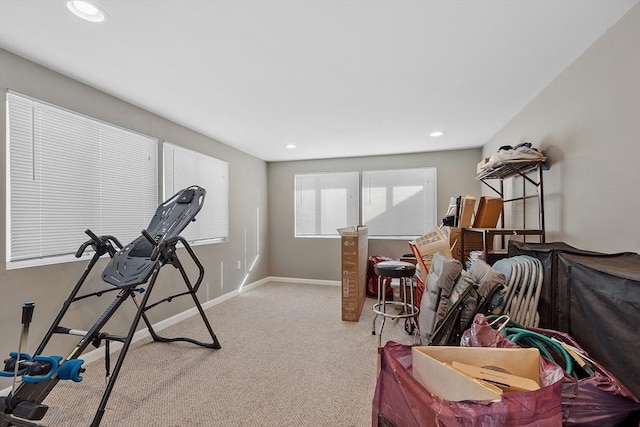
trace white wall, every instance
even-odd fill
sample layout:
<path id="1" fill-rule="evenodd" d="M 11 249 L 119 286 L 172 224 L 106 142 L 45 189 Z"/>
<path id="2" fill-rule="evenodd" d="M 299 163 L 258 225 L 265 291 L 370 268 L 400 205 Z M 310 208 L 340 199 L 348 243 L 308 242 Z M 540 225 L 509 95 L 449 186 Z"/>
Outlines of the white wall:
<path id="1" fill-rule="evenodd" d="M 294 238 L 294 175 L 301 173 L 396 169 L 406 168 L 437 167 L 437 220 L 439 224 L 447 210 L 450 197 L 465 194 L 479 195 L 481 185 L 475 180 L 477 163 L 481 157 L 481 149 L 464 150 L 398 155 L 333 159 L 309 161 L 273 162 L 268 164 L 269 218 L 270 241 L 269 250 L 271 255 L 269 269 L 271 276 L 279 276 L 328 280 L 340 280 L 340 238 Z M 369 239 L 369 254 L 386 256 L 396 258 L 411 252 L 406 240 Z"/>
<path id="2" fill-rule="evenodd" d="M 514 145 L 522 141 L 529 141 L 544 150 L 549 159 L 550 169 L 544 173 L 545 204 L 547 241 L 563 241 L 578 248 L 610 253 L 624 251 L 640 252 L 640 5 L 636 5 L 614 26 L 563 72 L 484 146 L 483 155 L 487 158 L 503 145 Z"/>

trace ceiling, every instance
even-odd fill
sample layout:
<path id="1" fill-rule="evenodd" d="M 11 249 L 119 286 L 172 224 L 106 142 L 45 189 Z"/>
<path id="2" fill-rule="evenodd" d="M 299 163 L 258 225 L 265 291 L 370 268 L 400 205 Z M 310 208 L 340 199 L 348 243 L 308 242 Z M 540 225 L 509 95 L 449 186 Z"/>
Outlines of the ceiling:
<path id="1" fill-rule="evenodd" d="M 82 21 L 67 10 L 65 0 L 0 0 L 0 47 L 59 72 L 266 161 L 278 161 L 437 151 L 482 146 L 562 71 L 632 7 L 639 0 L 488 0 L 414 0 L 290 0 L 282 1 L 260 0 L 94 0 L 109 16 L 106 22 L 98 24 Z M 433 130 L 444 130 L 446 135 L 436 138 L 428 136 Z M 296 144 L 296 149 L 285 149 L 286 144 Z"/>

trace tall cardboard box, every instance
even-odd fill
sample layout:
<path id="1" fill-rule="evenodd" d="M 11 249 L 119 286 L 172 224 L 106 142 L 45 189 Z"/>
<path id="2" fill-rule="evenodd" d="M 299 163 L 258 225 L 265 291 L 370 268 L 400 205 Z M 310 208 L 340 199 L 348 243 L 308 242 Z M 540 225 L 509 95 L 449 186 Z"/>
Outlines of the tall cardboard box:
<path id="1" fill-rule="evenodd" d="M 341 236 L 341 262 L 342 316 L 342 321 L 359 321 L 363 306 L 366 294 L 366 280 L 368 256 L 368 230 L 366 226 L 340 228 L 338 230 Z"/>

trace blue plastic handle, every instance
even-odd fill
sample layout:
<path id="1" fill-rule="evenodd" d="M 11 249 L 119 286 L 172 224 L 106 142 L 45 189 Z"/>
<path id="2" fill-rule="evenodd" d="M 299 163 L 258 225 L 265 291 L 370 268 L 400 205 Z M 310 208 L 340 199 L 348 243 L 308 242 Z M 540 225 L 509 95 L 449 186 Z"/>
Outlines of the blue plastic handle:
<path id="1" fill-rule="evenodd" d="M 71 380 L 75 382 L 81 382 L 83 379 L 83 377 L 79 375 L 82 368 L 81 367 L 85 360 L 79 359 L 70 359 L 72 360 L 67 360 L 60 365 L 57 372 L 57 377 L 62 380 Z"/>
<path id="2" fill-rule="evenodd" d="M 32 362 L 46 362 L 50 363 L 51 369 L 44 375 L 38 375 L 32 376 L 25 373 L 22 378 L 24 382 L 31 383 L 37 383 L 45 381 L 50 379 L 57 373 L 59 365 L 63 358 L 62 356 L 38 356 L 33 357 Z"/>

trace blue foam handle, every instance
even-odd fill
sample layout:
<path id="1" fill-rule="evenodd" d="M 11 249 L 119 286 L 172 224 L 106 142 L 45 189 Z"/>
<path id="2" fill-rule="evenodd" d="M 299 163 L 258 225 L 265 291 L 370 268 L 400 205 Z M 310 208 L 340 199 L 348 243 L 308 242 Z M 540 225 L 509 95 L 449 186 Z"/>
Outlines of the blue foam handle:
<path id="1" fill-rule="evenodd" d="M 13 370 L 9 371 L 3 371 L 0 371 L 0 377 L 14 377 L 15 372 Z M 20 353 L 20 360 L 22 360 L 31 361 L 32 359 L 30 355 L 26 353 Z M 9 354 L 10 358 L 14 358 L 17 359 L 18 353 L 16 352 L 12 352 Z M 26 371 L 26 367 L 18 371 L 18 376 L 23 375 L 23 373 Z"/>
<path id="2" fill-rule="evenodd" d="M 23 381 L 29 383 L 37 383 L 45 381 L 50 379 L 57 373 L 59 365 L 63 358 L 62 356 L 42 356 L 38 355 L 33 358 L 32 362 L 49 362 L 52 368 L 44 375 L 36 375 L 32 376 L 25 373 L 22 378 Z"/>
<path id="3" fill-rule="evenodd" d="M 79 359 L 71 359 L 63 362 L 58 369 L 57 373 L 57 377 L 62 380 L 71 380 L 75 382 L 80 382 L 84 379 L 80 375 L 81 367 L 85 360 Z"/>

